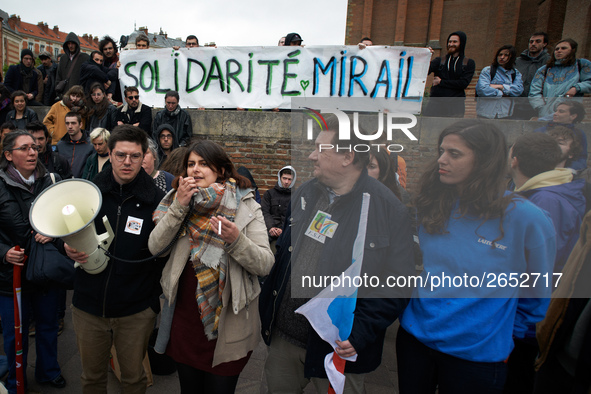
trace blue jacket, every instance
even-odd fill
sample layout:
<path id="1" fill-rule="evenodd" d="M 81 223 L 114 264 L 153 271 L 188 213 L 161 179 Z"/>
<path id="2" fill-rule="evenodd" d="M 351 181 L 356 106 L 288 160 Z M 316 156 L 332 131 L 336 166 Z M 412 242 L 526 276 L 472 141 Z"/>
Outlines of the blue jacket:
<path id="1" fill-rule="evenodd" d="M 362 270 L 371 275 L 378 275 L 383 282 L 388 275 L 410 275 L 414 274 L 413 247 L 408 210 L 384 185 L 372 178 L 364 171 L 352 190 L 335 201 L 330 208 L 331 219 L 339 224 L 333 238 L 327 238 L 321 251 L 317 267 L 322 267 L 338 265 L 336 271 L 344 271 L 351 263 L 353 245 L 357 232 L 363 192 L 368 192 L 371 196 Z M 275 324 L 291 270 L 291 262 L 296 261 L 304 233 L 316 213 L 313 208 L 321 193 L 327 193 L 326 188 L 315 179 L 304 184 L 294 192 L 283 231 L 277 243 L 276 262 L 262 289 L 259 303 L 263 338 L 266 344 L 270 345 L 274 334 Z M 352 330 L 349 340 L 358 353 L 357 361 L 346 363 L 346 372 L 357 373 L 366 373 L 376 369 L 380 364 L 385 333 L 388 326 L 394 322 L 408 302 L 409 290 L 400 288 L 379 288 L 371 295 L 379 298 L 358 298 Z M 311 327 L 309 330 L 305 364 L 305 377 L 326 377 L 324 366 L 324 357 L 333 351 L 332 347 L 323 341 Z"/>
<path id="2" fill-rule="evenodd" d="M 568 167 L 578 171 L 582 170 L 587 168 L 587 160 L 588 156 L 587 149 L 587 140 L 586 135 L 581 129 L 575 128 L 575 124 L 561 124 L 550 122 L 545 126 L 541 127 L 534 130 L 534 132 L 542 132 L 546 133 L 552 128 L 558 126 L 563 126 L 572 129 L 575 133 L 579 135 L 581 141 L 582 147 L 580 156 L 577 158 L 573 158 Z"/>
<path id="3" fill-rule="evenodd" d="M 552 115 L 555 111 L 556 107 L 570 88 L 575 87 L 577 92 L 575 96 L 582 96 L 587 93 L 591 93 L 591 61 L 584 59 L 578 59 L 572 66 L 562 66 L 557 59 L 555 66 L 546 71 L 547 66 L 541 67 L 536 73 L 530 87 L 529 98 L 530 103 L 534 109 L 538 110 L 539 118 L 545 118 Z M 579 74 L 579 66 L 577 62 L 580 62 L 581 70 Z"/>
<path id="4" fill-rule="evenodd" d="M 585 213 L 586 201 L 582 191 L 585 184 L 585 179 L 577 179 L 571 182 L 553 186 L 542 187 L 528 190 L 520 193 L 530 201 L 547 212 L 552 220 L 556 233 L 556 257 L 554 265 L 554 272 L 561 272 L 574 246 L 579 238 L 579 233 L 583 217 Z"/>
<path id="5" fill-rule="evenodd" d="M 491 242 L 499 237 L 499 218 L 483 221 L 469 216 L 459 217 L 452 212 L 443 234 L 428 234 L 421 225 L 419 233 L 424 265 L 423 278 L 442 277 L 443 272 L 448 277 L 467 277 L 468 287 L 454 280 L 455 285 L 432 287 L 428 281 L 426 286 L 417 287 L 409 304 L 401 318 L 401 326 L 425 345 L 435 350 L 466 360 L 480 362 L 499 362 L 505 360 L 513 349 L 513 337 L 524 338 L 528 332 L 535 333 L 535 324 L 544 318 L 549 301 L 551 286 L 546 286 L 543 277 L 538 277 L 537 288 L 518 286 L 526 278 L 520 277 L 522 273 L 550 273 L 547 277 L 551 284 L 552 270 L 555 254 L 555 234 L 551 220 L 542 210 L 524 199 L 517 197 L 507 209 L 503 221 L 504 236 L 493 246 Z M 507 283 L 499 279 L 500 274 L 506 274 Z"/>
<path id="6" fill-rule="evenodd" d="M 491 119 L 498 118 L 505 118 L 511 116 L 513 112 L 513 100 L 507 97 L 519 97 L 523 91 L 523 86 L 521 73 L 515 69 L 507 70 L 501 66 L 497 67 L 495 75 L 491 82 L 491 66 L 487 66 L 481 72 L 476 87 L 476 92 L 478 96 L 477 103 L 477 115 Z M 504 88 L 503 91 L 490 87 L 491 84 L 502 84 Z M 513 74 L 515 77 L 513 81 Z"/>

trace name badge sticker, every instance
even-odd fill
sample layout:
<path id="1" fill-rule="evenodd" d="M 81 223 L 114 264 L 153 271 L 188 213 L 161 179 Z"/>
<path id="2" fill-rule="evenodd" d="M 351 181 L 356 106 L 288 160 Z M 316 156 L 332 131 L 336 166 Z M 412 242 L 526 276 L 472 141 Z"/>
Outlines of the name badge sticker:
<path id="1" fill-rule="evenodd" d="M 319 210 L 305 232 L 305 235 L 314 239 L 324 244 L 326 237 L 332 238 L 337 228 L 338 224 L 330 219 L 332 215 Z"/>
<path id="2" fill-rule="evenodd" d="M 128 216 L 125 228 L 125 232 L 137 235 L 140 235 L 144 220 L 142 219 L 131 216 Z"/>

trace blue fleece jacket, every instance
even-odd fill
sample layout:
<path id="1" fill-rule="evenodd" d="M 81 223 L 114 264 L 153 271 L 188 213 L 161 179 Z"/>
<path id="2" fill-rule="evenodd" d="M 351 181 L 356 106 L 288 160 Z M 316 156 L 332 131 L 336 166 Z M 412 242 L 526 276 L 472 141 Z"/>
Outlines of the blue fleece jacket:
<path id="1" fill-rule="evenodd" d="M 579 238 L 579 233 L 586 206 L 586 201 L 582 191 L 585 185 L 585 179 L 577 179 L 571 182 L 559 185 L 538 188 L 525 191 L 520 193 L 530 201 L 547 212 L 552 220 L 556 233 L 556 257 L 554 265 L 554 272 L 561 272 L 574 246 Z"/>
<path id="2" fill-rule="evenodd" d="M 503 273 L 520 279 L 510 281 L 514 285 L 522 282 L 521 273 L 549 273 L 550 284 L 555 253 L 555 234 L 551 220 L 542 210 L 524 199 L 516 198 L 514 203 L 509 205 L 503 221 L 504 236 L 492 247 L 492 241 L 499 237 L 499 218 L 483 222 L 472 217 L 459 217 L 454 209 L 443 234 L 427 234 L 422 226 L 419 235 L 425 269 L 422 276 L 431 277 L 444 275 L 483 279 L 482 287 L 475 289 L 470 286 L 478 286 L 475 279 L 470 279 L 468 287 L 442 288 L 417 287 L 411 300 L 401 319 L 401 326 L 425 345 L 436 350 L 462 359 L 479 362 L 497 362 L 505 360 L 513 348 L 513 336 L 523 338 L 544 316 L 549 303 L 551 288 L 538 284 L 535 288 L 515 287 L 493 279 Z"/>

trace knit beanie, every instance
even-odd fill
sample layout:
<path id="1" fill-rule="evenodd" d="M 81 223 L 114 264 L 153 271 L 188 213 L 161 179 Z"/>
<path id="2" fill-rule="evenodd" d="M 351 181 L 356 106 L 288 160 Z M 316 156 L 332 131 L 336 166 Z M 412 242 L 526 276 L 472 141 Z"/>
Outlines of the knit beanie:
<path id="1" fill-rule="evenodd" d="M 21 51 L 21 54 L 20 58 L 22 62 L 23 58 L 27 55 L 30 55 L 34 61 L 35 59 L 35 57 L 33 53 L 30 49 L 26 48 Z"/>

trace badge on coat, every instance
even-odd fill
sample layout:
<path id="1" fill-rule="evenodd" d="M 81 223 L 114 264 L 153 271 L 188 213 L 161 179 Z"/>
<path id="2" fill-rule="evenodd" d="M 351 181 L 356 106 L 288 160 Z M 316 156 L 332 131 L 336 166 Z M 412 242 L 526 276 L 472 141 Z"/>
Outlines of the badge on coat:
<path id="1" fill-rule="evenodd" d="M 319 210 L 314 217 L 312 221 L 306 230 L 305 235 L 322 243 L 324 243 L 327 237 L 332 238 L 339 224 L 331 220 L 331 215 L 325 212 Z"/>
<path id="2" fill-rule="evenodd" d="M 136 217 L 128 216 L 125 228 L 125 232 L 132 233 L 130 234 L 140 235 L 144 220 Z"/>

